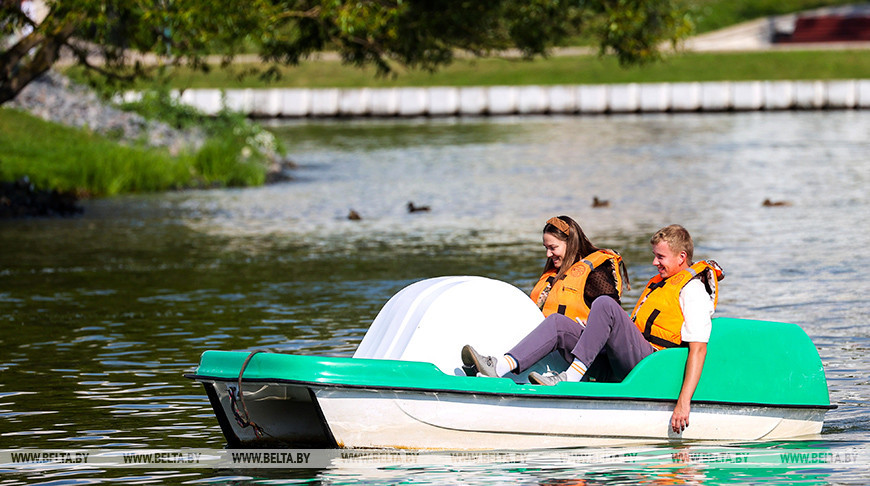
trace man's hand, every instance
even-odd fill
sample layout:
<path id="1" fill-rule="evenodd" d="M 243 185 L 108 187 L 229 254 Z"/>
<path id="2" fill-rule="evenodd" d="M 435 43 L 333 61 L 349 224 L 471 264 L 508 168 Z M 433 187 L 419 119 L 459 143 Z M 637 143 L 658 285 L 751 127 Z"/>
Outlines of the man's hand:
<path id="1" fill-rule="evenodd" d="M 700 378 L 706 356 L 707 347 L 707 343 L 699 342 L 688 342 L 689 351 L 685 369 L 682 387 L 675 407 L 671 419 L 671 428 L 674 433 L 681 434 L 689 425 L 689 418 L 691 406 L 691 400 Z"/>
<path id="2" fill-rule="evenodd" d="M 682 433 L 689 425 L 690 405 L 690 401 L 685 403 L 678 401 L 674 409 L 671 419 L 671 427 L 673 431 L 678 434 Z"/>

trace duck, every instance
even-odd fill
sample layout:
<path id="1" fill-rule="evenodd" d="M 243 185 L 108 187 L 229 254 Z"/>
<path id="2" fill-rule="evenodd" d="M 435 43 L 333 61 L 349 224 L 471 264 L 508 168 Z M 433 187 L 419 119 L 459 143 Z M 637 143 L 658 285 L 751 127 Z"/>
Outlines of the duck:
<path id="1" fill-rule="evenodd" d="M 610 203 L 609 200 L 602 200 L 600 199 L 596 196 L 594 196 L 592 206 L 593 208 L 597 208 L 610 207 Z"/>
<path id="2" fill-rule="evenodd" d="M 430 207 L 428 206 L 417 206 L 411 201 L 409 201 L 407 205 L 408 211 L 409 213 L 422 212 L 426 212 L 430 211 Z"/>
<path id="3" fill-rule="evenodd" d="M 360 214 L 356 211 L 354 209 L 350 209 L 349 213 L 347 217 L 348 220 L 357 221 L 361 220 L 362 218 Z"/>
<path id="4" fill-rule="evenodd" d="M 788 201 L 772 201 L 771 199 L 767 198 L 763 201 L 762 206 L 765 207 L 791 206 L 791 203 Z"/>

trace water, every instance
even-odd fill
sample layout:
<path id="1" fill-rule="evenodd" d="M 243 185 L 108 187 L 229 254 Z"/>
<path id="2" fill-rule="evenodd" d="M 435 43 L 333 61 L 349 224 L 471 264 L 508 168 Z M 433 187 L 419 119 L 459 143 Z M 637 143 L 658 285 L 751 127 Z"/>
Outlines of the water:
<path id="1" fill-rule="evenodd" d="M 0 448 L 52 449 L 222 448 L 225 443 L 202 388 L 181 375 L 194 369 L 206 349 L 267 349 L 304 354 L 350 356 L 383 303 L 404 286 L 426 277 L 466 274 L 489 276 L 530 291 L 544 261 L 539 228 L 554 213 L 576 217 L 594 243 L 622 251 L 634 286 L 624 302 L 633 303 L 652 270 L 647 238 L 659 227 L 678 221 L 696 237 L 696 258 L 715 258 L 726 270 L 718 315 L 795 322 L 811 336 L 823 359 L 833 404 L 820 437 L 811 441 L 738 445 L 743 450 L 821 449 L 835 453 L 867 449 L 870 360 L 868 330 L 870 282 L 862 270 L 870 259 L 870 163 L 870 112 L 846 111 L 592 117 L 292 122 L 272 126 L 300 165 L 294 182 L 266 187 L 134 196 L 88 202 L 82 218 L 0 221 Z M 702 444 L 678 450 L 662 444 L 651 449 L 663 464 L 588 463 L 564 460 L 560 453 L 541 451 L 520 458 L 423 456 L 408 463 L 385 460 L 314 470 L 122 469 L 1 471 L 0 484 L 167 483 L 415 483 L 632 484 L 645 481 L 696 484 L 778 483 L 837 484 L 870 482 L 866 467 L 843 465 L 747 467 L 685 463 L 679 455 L 703 453 Z M 432 206 L 429 213 L 407 214 L 407 201 Z M 764 198 L 789 201 L 788 207 L 761 207 Z M 591 209 L 593 195 L 610 201 L 610 208 Z M 363 221 L 346 220 L 350 208 L 361 213 Z"/>

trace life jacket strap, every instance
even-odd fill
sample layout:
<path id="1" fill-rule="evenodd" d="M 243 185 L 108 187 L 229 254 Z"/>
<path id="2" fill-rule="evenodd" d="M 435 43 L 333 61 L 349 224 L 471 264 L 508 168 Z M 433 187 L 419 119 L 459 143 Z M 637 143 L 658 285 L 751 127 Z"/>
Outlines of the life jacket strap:
<path id="1" fill-rule="evenodd" d="M 656 345 L 663 348 L 667 348 L 688 347 L 687 343 L 685 342 L 678 344 L 656 336 L 650 336 L 647 340 L 652 344 Z"/>
<path id="2" fill-rule="evenodd" d="M 649 341 L 653 337 L 651 333 L 652 327 L 656 318 L 660 313 L 660 309 L 654 309 L 650 314 L 647 319 L 644 326 L 643 336 Z"/>
<path id="3" fill-rule="evenodd" d="M 657 346 L 664 348 L 671 348 L 683 346 L 685 345 L 683 343 L 679 344 L 658 336 L 653 335 L 651 331 L 655 320 L 660 313 L 660 309 L 654 309 L 650 314 L 646 320 L 642 334 L 647 341 Z"/>

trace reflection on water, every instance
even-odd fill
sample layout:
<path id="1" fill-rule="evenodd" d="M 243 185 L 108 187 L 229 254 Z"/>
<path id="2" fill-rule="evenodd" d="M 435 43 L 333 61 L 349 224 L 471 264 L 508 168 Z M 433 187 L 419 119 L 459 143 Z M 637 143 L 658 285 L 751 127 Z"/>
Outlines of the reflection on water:
<path id="1" fill-rule="evenodd" d="M 625 256 L 634 286 L 624 303 L 632 305 L 651 270 L 647 240 L 655 229 L 675 221 L 686 225 L 696 238 L 696 258 L 715 258 L 726 270 L 718 315 L 796 322 L 806 330 L 820 351 L 836 410 L 829 412 L 821 440 L 797 445 L 842 450 L 865 445 L 870 423 L 867 407 L 870 366 L 868 330 L 870 284 L 861 269 L 870 258 L 868 208 L 870 113 L 846 111 L 595 117 L 291 122 L 270 127 L 286 142 L 299 166 L 294 182 L 266 187 L 123 197 L 89 202 L 84 215 L 75 219 L 0 221 L 0 448 L 223 447 L 224 441 L 201 387 L 180 376 L 194 367 L 205 349 L 262 349 L 309 354 L 350 356 L 380 307 L 397 291 L 420 278 L 471 273 L 501 279 L 529 291 L 543 263 L 539 232 L 543 221 L 556 213 L 577 217 L 595 244 L 616 248 Z M 428 484 L 506 482 L 549 484 L 618 484 L 645 481 L 725 484 L 739 482 L 867 483 L 868 473 L 838 466 L 726 469 L 713 465 L 621 466 L 566 465 L 540 456 L 535 463 L 430 464 L 413 466 L 383 464 L 319 471 L 163 471 L 136 475 L 117 470 L 14 473 L 0 485 L 39 481 L 66 484 L 109 481 L 155 483 L 294 482 L 316 477 L 328 483 L 413 481 Z M 407 201 L 431 205 L 430 213 L 408 214 Z M 791 205 L 770 208 L 760 205 L 765 198 L 788 201 Z M 591 209 L 593 195 L 610 201 L 610 208 Z M 363 221 L 346 220 L 350 208 L 360 212 Z"/>

